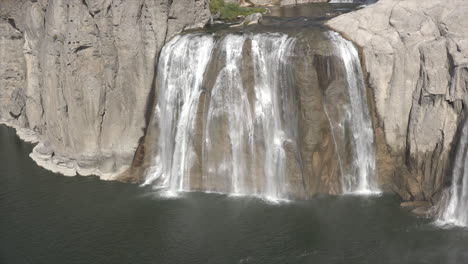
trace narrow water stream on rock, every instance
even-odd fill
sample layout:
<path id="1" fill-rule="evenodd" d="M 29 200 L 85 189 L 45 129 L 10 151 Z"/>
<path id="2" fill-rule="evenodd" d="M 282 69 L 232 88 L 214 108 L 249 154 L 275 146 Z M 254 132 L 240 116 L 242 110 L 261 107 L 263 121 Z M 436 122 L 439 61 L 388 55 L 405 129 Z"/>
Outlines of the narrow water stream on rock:
<path id="1" fill-rule="evenodd" d="M 440 203 L 440 210 L 436 223 L 442 226 L 452 225 L 466 227 L 468 226 L 468 119 L 465 119 L 461 129 L 455 157 L 453 164 L 452 179 L 451 187 L 449 189 L 444 195 Z"/>
<path id="2" fill-rule="evenodd" d="M 346 40 L 337 33 L 330 31 L 330 37 L 338 55 L 342 58 L 344 63 L 350 101 L 350 110 L 346 113 L 352 132 L 352 139 L 354 161 L 353 162 L 351 171 L 343 174 L 343 189 L 345 193 L 370 194 L 378 192 L 375 174 L 376 174 L 375 166 L 374 135 L 369 111 L 367 101 L 366 89 L 361 68 L 358 52 L 352 43 Z"/>

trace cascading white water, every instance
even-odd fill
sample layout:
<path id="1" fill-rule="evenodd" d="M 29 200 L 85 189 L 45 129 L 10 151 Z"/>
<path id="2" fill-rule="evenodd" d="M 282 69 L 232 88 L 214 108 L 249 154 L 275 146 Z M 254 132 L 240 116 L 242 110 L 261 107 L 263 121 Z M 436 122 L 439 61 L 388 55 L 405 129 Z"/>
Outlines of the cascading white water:
<path id="1" fill-rule="evenodd" d="M 253 123 L 252 116 L 250 111 L 251 107 L 242 83 L 240 68 L 245 37 L 240 35 L 227 35 L 220 45 L 225 52 L 225 66 L 219 73 L 216 79 L 211 95 L 207 117 L 203 154 L 204 162 L 203 176 L 205 185 L 207 190 L 216 190 L 216 186 L 210 185 L 210 182 L 220 181 L 215 178 L 220 177 L 228 178 L 222 183 L 230 185 L 230 193 L 236 195 L 240 195 L 249 193 L 245 181 L 246 175 L 250 175 L 255 172 L 249 165 L 255 165 L 249 162 L 249 155 L 253 155 Z"/>
<path id="2" fill-rule="evenodd" d="M 297 136 L 297 119 L 289 106 L 294 105 L 294 95 L 291 90 L 292 80 L 291 82 L 292 70 L 289 59 L 295 44 L 295 39 L 289 37 L 281 34 L 258 34 L 253 37 L 252 42 L 252 49 L 254 65 L 255 81 L 255 93 L 256 97 L 255 106 L 255 127 L 263 140 L 264 156 L 264 170 L 266 186 L 265 195 L 271 199 L 284 199 L 288 188 L 287 184 L 286 157 L 284 146 L 288 141 L 295 143 Z"/>
<path id="3" fill-rule="evenodd" d="M 347 117 L 351 128 L 353 140 L 353 159 L 352 170 L 349 172 L 343 172 L 343 193 L 370 194 L 379 192 L 373 180 L 376 175 L 375 164 L 374 138 L 370 115 L 368 108 L 366 91 L 358 53 L 354 45 L 349 41 L 340 36 L 338 33 L 330 32 L 329 36 L 333 45 L 337 56 L 342 58 L 346 72 L 346 77 L 350 102 L 350 112 Z"/>
<path id="4" fill-rule="evenodd" d="M 293 60 L 297 40 L 285 34 L 273 33 L 228 34 L 220 37 L 205 33 L 192 33 L 176 37 L 166 45 L 162 51 L 156 83 L 158 100 L 155 111 L 157 154 L 146 176 L 146 183 L 166 190 L 168 195 L 175 195 L 180 191 L 201 190 L 234 194 L 261 196 L 271 200 L 287 200 L 291 194 L 298 195 L 305 190 L 301 149 L 298 145 L 299 135 L 299 109 Z M 333 46 L 333 55 L 343 61 L 346 82 L 349 101 L 343 109 L 348 113 L 335 124 L 329 119 L 333 134 L 339 132 L 333 127 L 341 127 L 339 139 L 343 140 L 347 130 L 351 130 L 350 154 L 343 145 L 338 149 L 335 141 L 338 155 L 345 155 L 346 168 L 350 168 L 342 178 L 343 192 L 366 194 L 377 191 L 372 178 L 375 174 L 375 161 L 373 145 L 373 133 L 367 106 L 366 93 L 357 51 L 353 44 L 335 33 L 330 33 L 329 38 Z M 352 165 L 348 156 L 352 154 Z"/>
<path id="5" fill-rule="evenodd" d="M 156 181 L 157 186 L 168 190 L 171 194 L 192 189 L 190 181 L 194 163 L 201 163 L 202 173 L 202 189 L 207 191 L 226 192 L 236 195 L 257 195 L 273 200 L 287 199 L 288 189 L 285 144 L 296 146 L 297 126 L 297 118 L 294 111 L 290 110 L 295 101 L 292 82 L 292 69 L 289 59 L 295 46 L 295 40 L 283 34 L 267 34 L 242 35 L 230 34 L 215 42 L 211 35 L 189 34 L 176 38 L 166 45 L 162 52 L 157 83 L 159 97 L 156 109 L 156 118 L 159 122 L 159 150 L 154 163 L 147 175 L 146 185 Z M 216 78 L 213 87 L 203 87 L 208 96 L 205 97 L 206 113 L 200 115 L 199 100 L 202 92 L 203 80 L 208 65 L 215 69 L 219 63 L 223 65 L 216 73 Z M 243 62 L 253 66 L 253 86 L 249 96 L 249 90 L 243 84 L 242 68 Z M 251 43 L 252 62 L 245 62 L 243 57 L 244 43 L 248 38 Z M 202 140 L 202 157 L 198 157 L 194 146 Z M 202 126 L 203 136 L 197 135 L 196 119 L 198 124 Z M 215 49 L 223 56 L 210 59 Z M 219 61 L 224 56 L 225 62 Z"/>
<path id="6" fill-rule="evenodd" d="M 448 194 L 448 199 L 442 199 L 442 205 L 438 217 L 438 224 L 445 225 L 468 226 L 468 119 L 465 121 L 461 132 L 460 141 L 457 147 L 456 157 L 454 162 L 452 184 Z"/>
<path id="7" fill-rule="evenodd" d="M 201 34 L 191 34 L 176 37 L 163 48 L 158 69 L 157 85 L 158 89 L 158 100 L 156 111 L 159 129 L 159 149 L 155 163 L 147 177 L 146 184 L 160 179 L 159 185 L 168 189 L 168 194 L 175 194 L 180 191 L 190 190 L 190 179 L 189 174 L 194 157 L 193 143 L 195 131 L 195 121 L 201 90 L 204 72 L 211 56 L 214 40 L 212 36 Z"/>

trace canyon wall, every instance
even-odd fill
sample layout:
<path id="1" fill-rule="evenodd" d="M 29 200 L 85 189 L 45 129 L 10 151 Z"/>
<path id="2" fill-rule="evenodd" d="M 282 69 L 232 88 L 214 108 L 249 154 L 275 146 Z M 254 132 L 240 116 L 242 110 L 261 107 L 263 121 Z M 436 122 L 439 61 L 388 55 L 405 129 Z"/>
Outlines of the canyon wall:
<path id="1" fill-rule="evenodd" d="M 85 175 L 94 174 L 106 179 L 112 178 L 130 165 L 147 123 L 146 110 L 151 102 L 155 68 L 161 48 L 174 34 L 184 29 L 204 26 L 210 18 L 209 1 L 199 0 L 37 0 L 27 1 L 3 0 L 0 4 L 0 102 L 0 120 L 19 129 L 27 129 L 35 134 L 39 142 L 31 156 L 41 165 L 51 170 L 70 175 L 80 174 Z"/>
<path id="2" fill-rule="evenodd" d="M 450 170 L 454 147 L 457 143 L 459 124 L 467 101 L 468 75 L 468 10 L 468 2 L 464 0 L 383 0 L 360 11 L 345 14 L 332 20 L 327 24 L 361 47 L 363 60 L 369 88 L 373 95 L 376 133 L 378 145 L 378 164 L 380 176 L 387 190 L 392 190 L 409 200 L 437 200 L 441 190 L 451 179 Z"/>

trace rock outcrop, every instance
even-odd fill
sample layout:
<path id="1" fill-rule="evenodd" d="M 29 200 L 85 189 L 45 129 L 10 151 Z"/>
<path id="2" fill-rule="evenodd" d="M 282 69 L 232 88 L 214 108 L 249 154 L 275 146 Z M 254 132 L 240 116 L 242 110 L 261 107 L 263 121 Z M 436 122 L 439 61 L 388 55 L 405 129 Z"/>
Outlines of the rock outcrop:
<path id="1" fill-rule="evenodd" d="M 380 175 L 387 188 L 395 191 L 408 200 L 435 200 L 446 182 L 450 180 L 450 162 L 457 135 L 457 130 L 467 102 L 468 74 L 468 9 L 468 2 L 464 0 L 382 0 L 377 3 L 362 10 L 346 14 L 331 20 L 328 25 L 353 41 L 362 49 L 363 63 L 367 75 L 368 85 L 373 94 L 375 109 L 375 124 L 377 134 Z"/>
<path id="2" fill-rule="evenodd" d="M 40 142 L 31 155 L 40 165 L 67 175 L 74 175 L 78 173 L 83 175 L 94 174 L 106 179 L 112 178 L 130 165 L 147 123 L 146 111 L 151 103 L 151 94 L 159 52 L 166 41 L 182 29 L 204 26 L 210 18 L 209 1 L 201 0 L 50 0 L 27 1 L 3 0 L 0 4 L 0 67 L 0 120 L 16 127 L 30 129 L 36 133 Z"/>

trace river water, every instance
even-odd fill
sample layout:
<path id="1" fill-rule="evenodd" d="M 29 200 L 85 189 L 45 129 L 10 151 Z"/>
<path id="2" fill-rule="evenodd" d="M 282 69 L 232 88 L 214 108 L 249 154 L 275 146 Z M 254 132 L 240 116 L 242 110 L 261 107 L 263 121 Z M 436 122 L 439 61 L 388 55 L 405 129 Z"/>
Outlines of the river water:
<path id="1" fill-rule="evenodd" d="M 251 264 L 321 263 L 325 264 L 384 263 L 438 263 L 459 264 L 468 262 L 468 231 L 463 229 L 441 229 L 431 224 L 433 220 L 416 218 L 399 208 L 399 198 L 389 195 L 374 197 L 342 196 L 322 196 L 306 201 L 274 204 L 251 198 L 233 198 L 226 195 L 190 193 L 175 199 L 158 198 L 152 189 L 122 183 L 101 181 L 94 177 L 66 177 L 49 172 L 37 166 L 28 156 L 32 148 L 32 144 L 24 143 L 14 134 L 14 130 L 0 125 L 0 264 L 43 263 L 94 263 L 231 264 L 239 263 Z"/>

